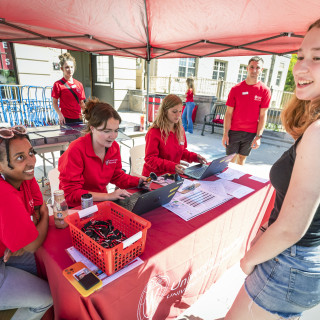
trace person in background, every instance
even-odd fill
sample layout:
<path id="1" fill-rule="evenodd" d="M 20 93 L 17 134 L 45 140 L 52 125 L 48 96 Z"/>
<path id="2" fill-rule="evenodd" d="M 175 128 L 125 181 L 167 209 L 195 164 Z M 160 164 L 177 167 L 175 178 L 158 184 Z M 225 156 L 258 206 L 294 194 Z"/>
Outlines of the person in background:
<path id="1" fill-rule="evenodd" d="M 182 122 L 185 132 L 188 133 L 186 132 L 193 134 L 193 128 L 192 113 L 195 106 L 194 99 L 195 91 L 194 84 L 194 80 L 191 78 L 187 78 L 186 82 L 187 86 L 186 99 L 186 103 L 185 108 L 182 115 Z"/>
<path id="2" fill-rule="evenodd" d="M 181 124 L 182 101 L 177 95 L 170 94 L 164 98 L 157 114 L 155 121 L 149 129 L 146 136 L 146 140 L 145 163 L 143 168 L 142 175 L 147 176 L 152 172 L 159 176 L 166 173 L 175 174 L 173 173 L 183 174 L 185 166 L 179 162 L 183 160 L 190 163 L 193 162 L 207 163 L 206 159 L 201 155 L 187 150 L 187 142 L 185 133 Z"/>
<path id="3" fill-rule="evenodd" d="M 295 140 L 294 145 L 280 157 L 270 170 L 270 179 L 276 191 L 276 198 L 267 229 L 256 241 L 240 262 L 241 269 L 248 275 L 245 282 L 231 308 L 225 318 L 227 320 L 238 320 L 299 319 L 303 311 L 311 308 L 320 303 L 320 164 L 319 159 L 320 153 L 320 19 L 310 26 L 298 51 L 297 63 L 294 67 L 293 72 L 296 88 L 295 95 L 281 114 L 282 122 L 286 130 Z"/>
<path id="4" fill-rule="evenodd" d="M 81 110 L 84 109 L 84 105 L 85 95 L 84 91 L 83 86 L 80 82 L 73 78 L 74 70 L 75 72 L 76 63 L 75 59 L 68 53 L 64 53 L 59 56 L 60 64 L 63 74 L 63 78 L 59 80 L 54 83 L 52 91 L 52 95 L 53 107 L 57 113 L 59 118 L 59 124 L 62 125 L 66 123 L 82 122 Z M 57 104 L 59 99 L 59 105 Z"/>
<path id="5" fill-rule="evenodd" d="M 227 107 L 224 119 L 224 131 L 222 139 L 222 144 L 226 149 L 226 154 L 229 155 L 235 153 L 236 155 L 232 161 L 240 165 L 244 165 L 247 157 L 250 153 L 251 149 L 256 149 L 260 147 L 260 142 L 267 118 L 267 109 L 269 106 L 271 95 L 270 89 L 257 79 L 263 70 L 263 59 L 257 56 L 250 58 L 247 68 L 247 78 L 243 81 L 233 87 L 230 92 L 226 103 Z"/>
<path id="6" fill-rule="evenodd" d="M 65 195 L 68 206 L 73 207 L 81 205 L 81 195 L 89 193 L 93 195 L 93 201 L 101 201 L 122 199 L 132 194 L 123 189 L 140 186 L 146 181 L 145 177 L 136 177 L 126 174 L 122 169 L 120 150 L 119 144 L 115 141 L 118 135 L 119 126 L 121 122 L 121 118 L 115 109 L 110 105 L 100 101 L 96 97 L 88 100 L 83 113 L 87 124 L 86 135 L 72 142 L 64 153 L 59 159 L 58 165 L 60 185 L 60 189 L 64 190 Z M 110 183 L 114 184 L 119 188 L 109 194 L 106 186 Z"/>
<path id="7" fill-rule="evenodd" d="M 17 309 L 12 319 L 40 319 L 52 305 L 52 299 L 48 283 L 37 276 L 37 270 L 34 253 L 42 244 L 46 237 L 48 228 L 48 209 L 44 202 L 37 182 L 34 177 L 34 169 L 36 160 L 34 151 L 29 141 L 26 128 L 22 126 L 17 126 L 10 128 L 0 128 L 0 191 L 1 195 L 0 208 L 0 310 Z"/>

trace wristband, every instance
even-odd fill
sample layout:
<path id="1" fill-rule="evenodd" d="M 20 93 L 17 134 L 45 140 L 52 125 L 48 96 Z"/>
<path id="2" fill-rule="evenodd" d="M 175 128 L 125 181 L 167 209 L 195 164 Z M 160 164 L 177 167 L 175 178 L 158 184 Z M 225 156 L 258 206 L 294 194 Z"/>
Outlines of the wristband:
<path id="1" fill-rule="evenodd" d="M 256 135 L 256 138 L 260 138 L 258 139 L 262 138 L 262 135 Z"/>

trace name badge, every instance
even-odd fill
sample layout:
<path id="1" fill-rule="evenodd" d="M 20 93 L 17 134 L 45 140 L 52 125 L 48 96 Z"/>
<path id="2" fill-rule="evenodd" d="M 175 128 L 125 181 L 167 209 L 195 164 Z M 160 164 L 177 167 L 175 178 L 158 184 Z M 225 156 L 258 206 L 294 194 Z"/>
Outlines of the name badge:
<path id="1" fill-rule="evenodd" d="M 242 92 L 242 95 L 248 95 L 248 92 Z"/>
<path id="2" fill-rule="evenodd" d="M 76 88 L 76 85 L 72 85 L 71 88 Z"/>

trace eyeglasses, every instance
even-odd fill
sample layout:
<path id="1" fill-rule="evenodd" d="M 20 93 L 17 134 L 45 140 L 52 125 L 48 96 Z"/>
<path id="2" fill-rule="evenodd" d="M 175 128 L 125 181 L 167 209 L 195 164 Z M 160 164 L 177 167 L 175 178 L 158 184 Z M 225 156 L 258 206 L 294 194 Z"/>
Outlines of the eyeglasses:
<path id="1" fill-rule="evenodd" d="M 25 126 L 21 125 L 17 125 L 10 128 L 1 127 L 0 130 L 0 137 L 3 139 L 9 139 L 13 138 L 15 134 L 22 135 L 28 134 L 27 133 L 27 129 Z"/>

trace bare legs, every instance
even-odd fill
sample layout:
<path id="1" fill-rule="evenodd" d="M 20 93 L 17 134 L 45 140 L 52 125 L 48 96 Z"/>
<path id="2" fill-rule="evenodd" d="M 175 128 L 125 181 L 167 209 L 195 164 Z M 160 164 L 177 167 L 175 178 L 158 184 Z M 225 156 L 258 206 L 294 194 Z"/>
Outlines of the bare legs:
<path id="1" fill-rule="evenodd" d="M 247 156 L 239 155 L 241 154 L 236 154 L 232 160 L 230 161 L 232 162 L 240 165 L 244 165 L 246 160 Z"/>

